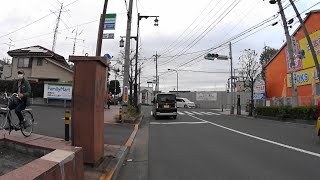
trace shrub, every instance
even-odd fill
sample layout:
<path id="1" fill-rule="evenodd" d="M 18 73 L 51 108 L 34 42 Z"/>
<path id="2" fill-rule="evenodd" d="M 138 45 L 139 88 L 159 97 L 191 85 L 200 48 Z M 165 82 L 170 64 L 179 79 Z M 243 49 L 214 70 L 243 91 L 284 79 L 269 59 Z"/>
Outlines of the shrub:
<path id="1" fill-rule="evenodd" d="M 256 112 L 257 115 L 266 116 L 278 117 L 282 119 L 290 118 L 291 119 L 295 119 L 312 120 L 316 120 L 318 116 L 318 107 L 316 106 L 302 106 L 296 107 L 284 106 L 278 107 L 273 106 L 269 107 L 257 107 L 255 112 Z"/>

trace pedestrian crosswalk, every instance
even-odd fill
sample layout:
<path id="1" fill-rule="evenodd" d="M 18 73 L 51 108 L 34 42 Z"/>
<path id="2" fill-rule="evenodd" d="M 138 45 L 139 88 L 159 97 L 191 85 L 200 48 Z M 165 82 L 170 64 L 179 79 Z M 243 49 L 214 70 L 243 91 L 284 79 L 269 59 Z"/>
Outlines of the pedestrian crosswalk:
<path id="1" fill-rule="evenodd" d="M 211 112 L 207 112 L 193 111 L 178 111 L 177 113 L 180 115 L 217 115 L 218 116 L 222 114 Z"/>

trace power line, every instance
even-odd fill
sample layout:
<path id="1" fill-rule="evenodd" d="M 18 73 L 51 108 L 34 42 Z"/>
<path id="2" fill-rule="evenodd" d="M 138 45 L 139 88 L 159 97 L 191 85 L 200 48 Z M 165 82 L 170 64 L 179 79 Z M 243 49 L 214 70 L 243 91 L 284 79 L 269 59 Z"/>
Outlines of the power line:
<path id="1" fill-rule="evenodd" d="M 221 44 L 216 47 L 218 47 L 222 45 L 226 44 L 226 43 L 238 38 L 248 33 L 261 26 L 273 20 L 278 16 L 276 15 L 272 16 L 271 17 L 266 19 L 259 23 L 255 25 L 240 33 L 221 43 Z M 211 50 L 213 49 L 211 48 L 205 53 L 201 55 L 204 55 Z"/>
<path id="2" fill-rule="evenodd" d="M 24 41 L 37 38 L 44 36 L 50 35 L 54 33 L 54 31 L 50 32 L 47 33 L 43 34 L 42 34 L 28 38 L 25 39 L 15 40 L 12 42 L 17 42 Z M 93 23 L 98 21 L 100 20 L 92 20 L 94 21 L 89 21 L 84 23 L 72 26 L 71 27 L 60 30 L 60 32 L 63 31 L 67 30 L 71 28 L 74 28 L 78 26 L 81 26 Z"/>
<path id="3" fill-rule="evenodd" d="M 0 38 L 2 38 L 14 33 L 23 29 L 30 26 L 31 25 L 36 23 L 40 21 L 53 14 L 55 13 L 52 12 L 32 22 L 17 29 L 6 34 L 0 36 Z M 70 3 L 65 6 L 63 7 L 65 7 L 69 6 L 78 1 L 80 0 L 76 0 Z"/>
<path id="4" fill-rule="evenodd" d="M 213 0 L 209 2 L 201 12 L 193 21 L 179 36 L 176 40 L 171 43 L 167 48 L 165 48 L 161 54 L 165 54 L 167 52 L 171 50 L 169 48 L 182 37 L 187 30 L 193 25 L 202 14 L 209 6 L 213 1 Z M 218 4 L 222 1 L 220 0 Z M 198 24 L 199 25 L 203 20 Z M 182 38 L 181 42 L 183 40 Z M 194 29 L 191 31 L 192 32 Z M 188 36 L 190 33 L 187 35 Z"/>
<path id="5" fill-rule="evenodd" d="M 23 29 L 27 27 L 40 21 L 53 14 L 53 12 L 52 12 L 48 14 L 30 23 L 17 29 L 6 34 L 0 36 L 0 38 L 2 38 L 14 33 Z"/>
<path id="6" fill-rule="evenodd" d="M 217 21 L 215 21 L 212 23 L 196 38 L 185 48 L 178 53 L 184 53 L 186 52 L 199 42 L 201 40 L 214 28 L 231 12 L 241 1 L 241 0 L 236 3 L 236 0 L 224 11 L 217 19 L 221 18 L 212 28 L 212 25 Z M 162 64 L 163 65 L 167 64 L 171 59 L 169 59 L 169 60 Z M 177 59 L 177 57 L 173 59 L 173 60 Z M 210 29 L 210 30 L 207 29 L 211 28 Z M 229 8 L 229 12 L 228 10 Z"/>
<path id="7" fill-rule="evenodd" d="M 278 12 L 277 14 L 270 17 L 255 25 L 233 37 L 220 44 L 219 47 L 221 47 L 224 42 L 225 45 L 227 41 L 228 42 L 236 39 L 258 28 L 273 20 L 278 17 Z M 242 40 L 264 29 L 270 26 L 272 26 L 272 24 L 270 24 L 268 25 L 263 27 L 246 36 L 245 37 L 238 40 L 233 43 L 233 44 L 237 43 Z M 193 58 L 189 61 L 183 64 L 181 64 L 177 67 L 181 67 L 180 68 L 198 59 L 207 53 L 204 53 L 200 55 Z M 303 13 L 307 11 L 317 5 L 320 4 L 320 2 L 319 2 L 315 4 L 300 13 Z M 169 72 L 163 72 L 165 73 L 161 73 L 159 76 L 165 75 L 169 75 L 171 73 Z M 208 52 L 211 50 L 214 50 L 214 48 L 210 48 L 210 49 Z M 197 62 L 204 60 L 202 59 L 198 61 Z M 218 46 L 214 47 L 217 48 L 218 48 Z M 149 78 L 148 80 L 150 80 Z"/>
<path id="8" fill-rule="evenodd" d="M 185 43 L 186 43 L 195 36 L 196 36 L 197 32 L 204 27 L 205 27 L 206 24 L 213 20 L 216 16 L 212 16 L 209 20 L 205 21 L 207 22 L 201 26 L 198 31 L 194 32 L 194 33 L 193 32 L 206 18 L 203 18 L 188 34 L 180 40 L 181 41 L 174 46 L 173 45 L 172 49 L 169 51 L 172 52 L 180 48 L 184 43 L 183 41 L 187 36 L 188 37 L 185 41 Z M 220 0 L 217 4 L 217 5 L 212 8 L 206 15 L 206 17 L 217 7 L 218 8 L 219 3 L 223 1 Z M 216 14 L 220 14 L 219 13 L 222 9 L 221 7 Z M 226 6 L 227 2 L 227 1 L 225 1 L 226 3 L 222 6 Z M 191 34 L 192 32 L 193 34 L 189 37 L 188 36 Z M 215 22 L 217 20 L 216 18 Z M 198 35 L 197 39 L 199 37 Z"/>

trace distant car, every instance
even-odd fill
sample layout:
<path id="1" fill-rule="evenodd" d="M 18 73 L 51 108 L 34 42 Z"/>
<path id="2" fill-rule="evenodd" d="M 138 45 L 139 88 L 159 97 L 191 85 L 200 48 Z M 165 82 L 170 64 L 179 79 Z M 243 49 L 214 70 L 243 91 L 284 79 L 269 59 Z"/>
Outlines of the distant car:
<path id="1" fill-rule="evenodd" d="M 174 118 L 175 120 L 177 117 L 177 109 L 176 96 L 175 94 L 163 93 L 159 93 L 161 94 L 157 94 L 153 101 L 153 105 L 152 114 L 155 118 L 156 119 L 161 116 L 170 116 Z"/>
<path id="2" fill-rule="evenodd" d="M 195 108 L 195 103 L 190 101 L 190 100 L 186 98 L 182 98 L 178 97 L 176 98 L 177 102 L 177 107 L 179 108 L 183 108 L 181 107 L 186 108 Z"/>

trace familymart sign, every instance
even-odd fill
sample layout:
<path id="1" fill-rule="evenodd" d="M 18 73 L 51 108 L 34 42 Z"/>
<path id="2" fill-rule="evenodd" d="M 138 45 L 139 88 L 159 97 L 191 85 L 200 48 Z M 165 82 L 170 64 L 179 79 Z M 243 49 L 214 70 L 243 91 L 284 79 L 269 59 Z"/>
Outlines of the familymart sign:
<path id="1" fill-rule="evenodd" d="M 104 29 L 105 30 L 115 30 L 116 18 L 116 14 L 105 14 Z"/>
<path id="2" fill-rule="evenodd" d="M 44 98 L 51 99 L 69 100 L 73 99 L 72 98 L 72 85 L 70 84 L 52 84 L 46 83 L 44 86 Z"/>

